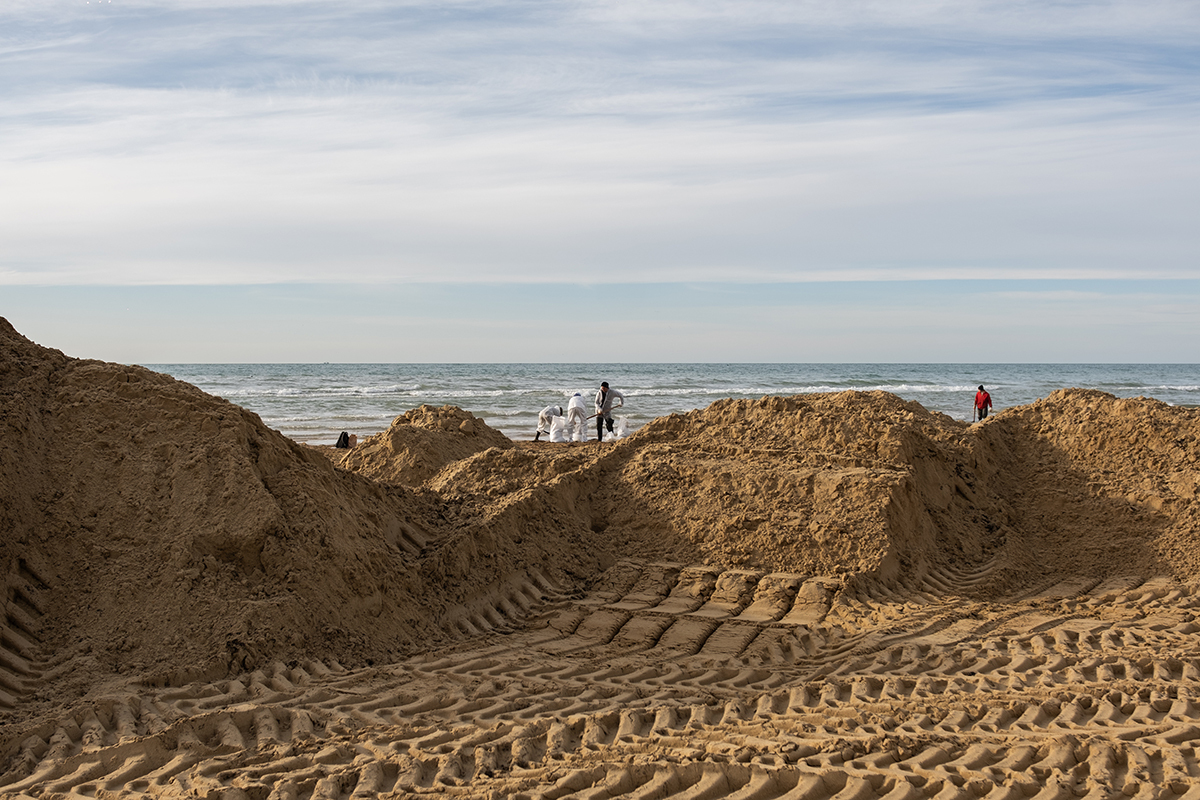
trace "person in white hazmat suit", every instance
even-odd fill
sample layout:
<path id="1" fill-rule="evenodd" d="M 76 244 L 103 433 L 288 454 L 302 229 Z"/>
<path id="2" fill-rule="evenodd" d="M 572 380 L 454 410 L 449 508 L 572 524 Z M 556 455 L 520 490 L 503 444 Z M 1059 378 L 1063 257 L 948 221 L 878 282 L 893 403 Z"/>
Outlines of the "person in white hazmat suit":
<path id="1" fill-rule="evenodd" d="M 578 442 L 586 441 L 586 405 L 581 393 L 577 392 L 568 401 L 566 425 L 572 440 Z"/>
<path id="2" fill-rule="evenodd" d="M 545 433 L 549 435 L 553 418 L 563 416 L 563 410 L 561 406 L 547 406 L 539 412 L 537 430 L 534 441 L 539 441 L 542 434 Z"/>
<path id="3" fill-rule="evenodd" d="M 602 382 L 600 389 L 597 393 L 594 400 L 596 411 L 598 441 L 604 441 L 603 432 L 606 424 L 609 433 L 613 435 L 613 420 L 611 412 L 614 407 L 622 407 L 624 398 L 620 392 L 614 389 L 610 389 L 607 382 Z"/>

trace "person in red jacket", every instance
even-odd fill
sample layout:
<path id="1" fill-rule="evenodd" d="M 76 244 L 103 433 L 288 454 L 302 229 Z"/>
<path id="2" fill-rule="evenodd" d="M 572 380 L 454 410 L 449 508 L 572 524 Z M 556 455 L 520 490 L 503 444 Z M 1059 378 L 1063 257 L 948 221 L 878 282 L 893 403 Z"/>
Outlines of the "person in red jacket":
<path id="1" fill-rule="evenodd" d="M 983 385 L 980 385 L 976 394 L 974 404 L 976 415 L 979 421 L 984 420 L 988 415 L 992 402 L 989 394 L 985 389 Z"/>

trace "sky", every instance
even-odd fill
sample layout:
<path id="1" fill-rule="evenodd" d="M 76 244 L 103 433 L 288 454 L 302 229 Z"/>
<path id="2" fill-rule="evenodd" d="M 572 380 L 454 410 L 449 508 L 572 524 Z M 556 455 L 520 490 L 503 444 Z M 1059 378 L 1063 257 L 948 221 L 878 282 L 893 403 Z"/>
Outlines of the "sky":
<path id="1" fill-rule="evenodd" d="M 1149 0 L 1100 2 L 782 1 L 294 2 L 290 0 L 6 0 L 0 7 L 0 314 L 31 339 L 71 355 L 125 363 L 370 361 L 1197 362 L 1200 310 L 1200 3 Z"/>

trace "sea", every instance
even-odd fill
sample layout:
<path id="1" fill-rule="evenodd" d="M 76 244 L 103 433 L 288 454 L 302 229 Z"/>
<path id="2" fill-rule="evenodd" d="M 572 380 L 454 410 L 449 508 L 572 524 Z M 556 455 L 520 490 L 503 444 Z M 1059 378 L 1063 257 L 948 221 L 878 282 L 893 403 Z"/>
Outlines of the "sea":
<path id="1" fill-rule="evenodd" d="M 539 411 L 547 405 L 564 406 L 575 392 L 583 394 L 588 408 L 602 380 L 625 395 L 624 405 L 614 415 L 630 432 L 660 416 L 703 408 L 722 398 L 751 398 L 859 390 L 883 390 L 959 420 L 971 421 L 976 387 L 984 384 L 994 401 L 993 414 L 1005 408 L 1032 403 L 1060 388 L 1094 388 L 1121 397 L 1153 397 L 1175 406 L 1200 407 L 1200 364 L 890 364 L 652 363 L 378 364 L 324 363 L 320 364 L 146 364 L 148 368 L 165 373 L 258 414 L 266 425 L 301 443 L 333 444 L 342 430 L 365 437 L 385 430 L 396 417 L 420 405 L 461 407 L 514 440 L 533 440 Z"/>

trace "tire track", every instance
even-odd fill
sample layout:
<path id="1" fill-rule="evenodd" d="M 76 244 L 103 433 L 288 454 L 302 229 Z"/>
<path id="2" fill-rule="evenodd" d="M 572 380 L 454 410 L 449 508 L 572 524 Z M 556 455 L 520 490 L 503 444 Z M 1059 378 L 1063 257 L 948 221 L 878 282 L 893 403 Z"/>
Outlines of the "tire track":
<path id="1" fill-rule="evenodd" d="M 39 633 L 45 607 L 43 597 L 49 586 L 29 563 L 17 558 L 4 582 L 3 599 L 3 620 L 0 624 L 0 711 L 16 709 L 22 698 L 35 687 L 46 665 Z"/>
<path id="2" fill-rule="evenodd" d="M 348 670 L 335 662 L 279 663 L 228 678 L 173 685 L 152 682 L 79 706 L 69 716 L 26 731 L 6 756 L 0 790 L 5 796 L 345 798 L 439 794 L 469 797 L 886 798 L 1200 796 L 1200 627 L 1194 619 L 1192 588 L 1169 581 L 1058 582 L 1009 603 L 1001 613 L 980 614 L 954 590 L 964 580 L 987 581 L 989 567 L 965 576 L 941 571 L 900 586 L 847 585 L 834 578 L 625 561 L 577 600 L 529 575 L 519 576 L 453 619 L 511 628 L 503 641 L 471 635 L 439 651 L 390 665 Z M 38 587 L 26 576 L 22 607 L 36 608 Z M 7 624 L 27 635 L 32 621 Z"/>

